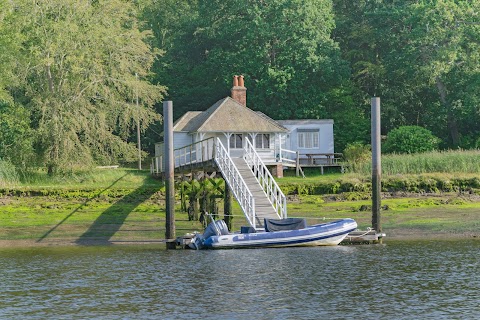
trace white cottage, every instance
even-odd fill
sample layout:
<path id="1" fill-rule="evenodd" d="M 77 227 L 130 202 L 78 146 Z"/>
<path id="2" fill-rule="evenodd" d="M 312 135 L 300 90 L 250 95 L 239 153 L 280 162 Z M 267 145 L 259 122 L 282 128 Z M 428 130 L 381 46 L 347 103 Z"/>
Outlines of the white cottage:
<path id="1" fill-rule="evenodd" d="M 284 140 L 289 130 L 262 113 L 253 111 L 246 106 L 246 88 L 244 87 L 243 76 L 235 76 L 231 97 L 227 97 L 218 101 L 205 111 L 192 111 L 188 112 L 175 122 L 173 126 L 174 138 L 174 149 L 180 148 L 202 140 L 214 137 L 218 137 L 229 152 L 232 157 L 241 157 L 246 138 L 250 141 L 266 164 L 276 162 L 276 155 L 280 153 L 281 144 Z M 162 144 L 157 144 L 156 149 L 156 155 L 163 153 Z"/>
<path id="2" fill-rule="evenodd" d="M 282 164 L 288 166 L 296 166 L 296 164 L 313 165 L 320 163 L 319 159 L 326 158 L 334 154 L 333 125 L 333 120 L 282 120 L 276 121 L 262 113 L 251 110 L 246 104 L 246 91 L 243 76 L 234 76 L 231 97 L 227 97 L 218 101 L 205 111 L 191 111 L 186 113 L 174 123 L 173 128 L 174 149 L 178 149 L 209 138 L 218 137 L 229 153 L 231 157 L 242 157 L 243 149 L 247 139 L 249 140 L 266 166 Z M 163 154 L 163 143 L 158 143 L 156 147 L 156 156 Z"/>

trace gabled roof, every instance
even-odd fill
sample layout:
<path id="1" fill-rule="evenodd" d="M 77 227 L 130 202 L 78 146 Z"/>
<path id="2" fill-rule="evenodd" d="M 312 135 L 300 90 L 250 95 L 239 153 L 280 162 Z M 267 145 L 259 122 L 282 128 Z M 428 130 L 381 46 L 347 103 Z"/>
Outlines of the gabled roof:
<path id="1" fill-rule="evenodd" d="M 193 130 L 194 128 L 194 124 L 196 123 L 195 118 L 201 114 L 203 112 L 199 111 L 190 111 L 186 113 L 173 124 L 173 131 L 175 132 L 179 132 L 184 131 L 189 132 Z"/>
<path id="2" fill-rule="evenodd" d="M 230 97 L 227 97 L 218 101 L 208 109 L 202 112 L 188 112 L 175 123 L 174 127 L 174 131 L 187 131 L 191 133 L 198 132 L 206 133 L 207 132 L 267 132 L 271 133 L 282 132 L 289 132 L 286 128 L 264 114 L 256 112 L 242 105 Z"/>

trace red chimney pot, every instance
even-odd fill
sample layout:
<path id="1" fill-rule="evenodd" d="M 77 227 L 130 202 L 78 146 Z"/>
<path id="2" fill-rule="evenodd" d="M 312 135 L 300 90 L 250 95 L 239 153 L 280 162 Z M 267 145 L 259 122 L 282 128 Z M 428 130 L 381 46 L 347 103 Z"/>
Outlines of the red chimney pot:
<path id="1" fill-rule="evenodd" d="M 237 78 L 239 78 L 239 84 L 237 84 L 241 87 L 244 87 L 244 77 L 245 76 L 241 75 Z"/>
<path id="2" fill-rule="evenodd" d="M 243 75 L 239 76 L 235 75 L 233 78 L 233 86 L 231 90 L 231 97 L 235 100 L 242 105 L 246 107 L 246 90 L 247 90 L 244 86 L 244 77 Z"/>

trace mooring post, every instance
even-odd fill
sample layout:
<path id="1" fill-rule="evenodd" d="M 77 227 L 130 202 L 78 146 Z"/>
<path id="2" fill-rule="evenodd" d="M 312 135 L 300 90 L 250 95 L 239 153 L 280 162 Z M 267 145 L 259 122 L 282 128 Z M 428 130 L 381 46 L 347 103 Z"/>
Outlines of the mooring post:
<path id="1" fill-rule="evenodd" d="M 175 199 L 174 178 L 174 167 L 173 144 L 173 105 L 172 101 L 165 101 L 163 104 L 164 128 L 164 140 L 165 170 L 166 192 L 166 226 L 165 237 L 167 241 L 167 249 L 174 249 L 176 244 L 175 243 L 175 232 L 174 203 Z"/>
<path id="2" fill-rule="evenodd" d="M 372 156 L 372 228 L 375 229 L 379 234 L 382 230 L 381 225 L 381 215 L 380 211 L 381 207 L 381 152 L 380 119 L 380 97 L 373 97 L 371 100 L 371 134 Z"/>

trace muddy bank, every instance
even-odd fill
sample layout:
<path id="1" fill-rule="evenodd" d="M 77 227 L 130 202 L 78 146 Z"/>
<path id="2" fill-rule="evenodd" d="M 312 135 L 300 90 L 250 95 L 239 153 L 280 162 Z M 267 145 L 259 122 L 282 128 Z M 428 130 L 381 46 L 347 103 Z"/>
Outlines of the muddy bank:
<path id="1" fill-rule="evenodd" d="M 160 249 L 164 249 L 165 239 L 146 240 L 136 241 L 127 240 L 123 241 L 116 241 L 90 240 L 79 244 L 77 239 L 69 238 L 58 239 L 42 241 L 38 241 L 35 239 L 11 240 L 0 240 L 0 249 L 5 248 L 27 248 L 44 247 L 67 246 L 98 246 L 121 245 L 144 245 L 159 246 Z M 448 240 L 475 239 L 480 240 L 480 232 L 462 232 L 458 233 L 448 232 L 436 232 L 417 229 L 385 229 L 386 236 L 384 239 L 384 244 L 388 244 L 389 241 L 408 241 L 441 240 L 443 241 Z"/>

